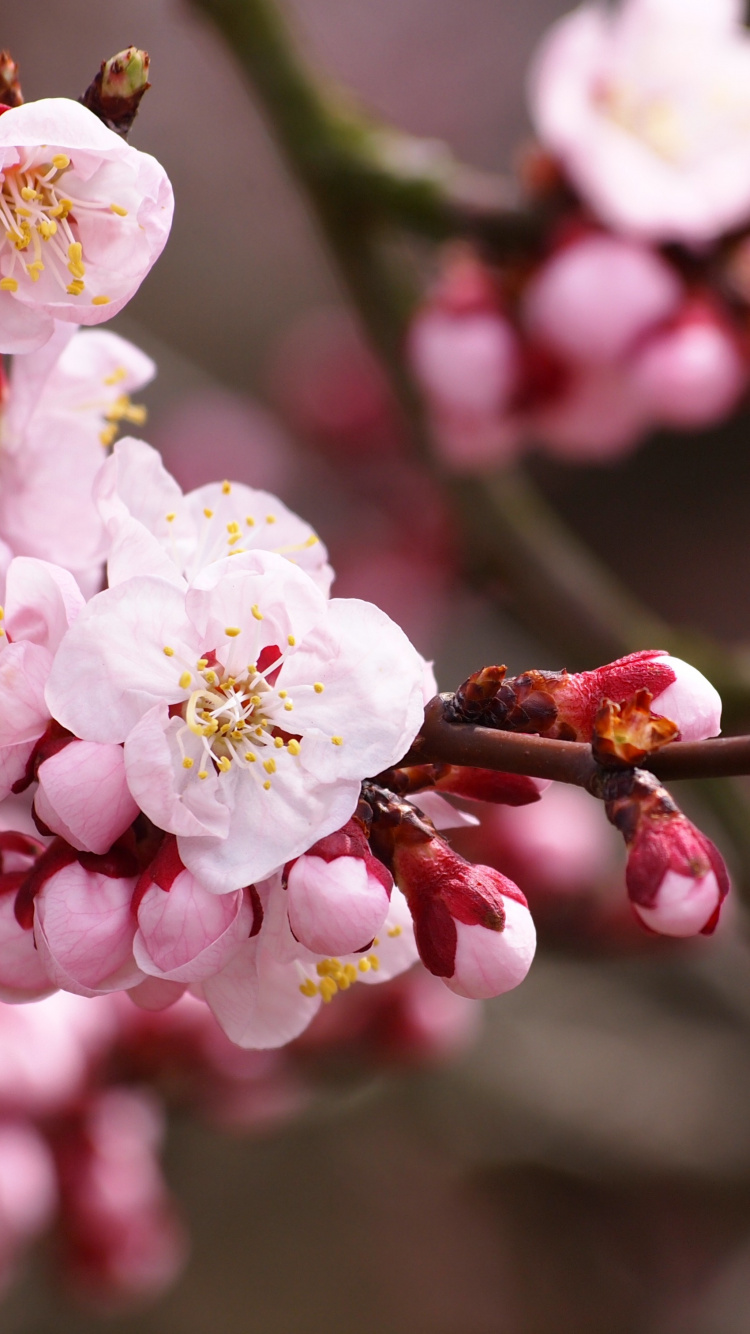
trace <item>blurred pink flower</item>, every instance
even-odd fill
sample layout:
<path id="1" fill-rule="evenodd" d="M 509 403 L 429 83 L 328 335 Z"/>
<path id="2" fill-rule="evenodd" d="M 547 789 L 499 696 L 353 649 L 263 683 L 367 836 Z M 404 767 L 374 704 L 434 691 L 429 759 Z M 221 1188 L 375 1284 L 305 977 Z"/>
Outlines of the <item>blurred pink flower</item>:
<path id="1" fill-rule="evenodd" d="M 740 0 L 623 0 L 615 10 L 601 3 L 586 3 L 556 23 L 543 41 L 530 75 L 531 112 L 541 140 L 557 157 L 592 210 L 611 227 L 648 239 L 702 243 L 741 224 L 750 217 L 750 140 L 746 131 L 750 114 L 750 38 L 743 26 Z"/>
<path id="2" fill-rule="evenodd" d="M 651 336 L 636 355 L 631 368 L 631 382 L 633 395 L 641 401 L 654 420 L 664 425 L 685 429 L 700 429 L 722 420 L 735 409 L 748 384 L 748 367 L 737 338 L 727 321 L 707 308 L 692 305 L 671 326 Z"/>

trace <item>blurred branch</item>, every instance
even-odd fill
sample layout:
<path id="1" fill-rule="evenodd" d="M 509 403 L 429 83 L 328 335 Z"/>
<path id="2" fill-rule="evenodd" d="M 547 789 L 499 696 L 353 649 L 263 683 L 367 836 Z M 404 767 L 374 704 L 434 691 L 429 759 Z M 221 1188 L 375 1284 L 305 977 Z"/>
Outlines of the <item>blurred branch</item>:
<path id="1" fill-rule="evenodd" d="M 426 706 L 424 726 L 401 765 L 443 762 L 465 766 L 487 768 L 588 787 L 601 770 L 588 743 L 565 741 L 449 721 L 445 714 L 452 695 L 439 695 Z M 708 779 L 750 774 L 750 735 L 712 739 L 698 742 L 672 742 L 639 762 L 639 768 L 648 769 L 661 780 Z"/>
<path id="2" fill-rule="evenodd" d="M 404 364 L 403 339 L 414 301 L 409 282 L 385 257 L 378 235 L 384 220 L 439 238 L 463 229 L 493 230 L 496 244 L 535 246 L 542 218 L 514 203 L 511 189 L 501 179 L 458 165 L 442 147 L 371 123 L 312 73 L 297 54 L 274 0 L 192 0 L 193 5 L 217 24 L 248 73 L 295 176 L 305 187 L 320 227 L 369 338 L 381 358 L 410 427 L 416 450 L 450 493 L 462 518 L 467 561 L 475 580 L 486 585 L 504 579 L 503 593 L 517 617 L 575 668 L 595 665 L 647 645 L 664 647 L 689 658 L 714 680 L 724 699 L 728 725 L 740 727 L 750 722 L 750 665 L 740 656 L 695 636 L 674 631 L 640 603 L 567 529 L 525 476 L 508 470 L 489 479 L 458 478 L 442 469 L 431 449 L 419 396 Z"/>
<path id="3" fill-rule="evenodd" d="M 502 248 L 527 250 L 542 236 L 541 215 L 522 205 L 512 181 L 458 163 L 444 144 L 412 136 L 374 121 L 316 77 L 298 56 L 279 10 L 271 0 L 191 0 L 194 6 L 217 24 L 250 77 L 297 177 L 304 182 L 321 212 L 347 215 L 351 226 L 369 226 L 373 221 L 386 220 L 439 241 L 460 231 L 472 233 Z"/>

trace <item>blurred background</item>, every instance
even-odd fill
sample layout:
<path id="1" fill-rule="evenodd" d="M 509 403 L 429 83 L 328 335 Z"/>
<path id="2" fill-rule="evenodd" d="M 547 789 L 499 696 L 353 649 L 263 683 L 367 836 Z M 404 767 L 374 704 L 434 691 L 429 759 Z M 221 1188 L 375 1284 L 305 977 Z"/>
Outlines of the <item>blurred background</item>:
<path id="1" fill-rule="evenodd" d="M 737 915 L 727 913 L 715 938 L 684 944 L 650 939 L 632 927 L 624 901 L 619 843 L 584 795 L 556 793 L 543 829 L 535 811 L 496 812 L 457 842 L 465 854 L 498 861 L 528 892 L 543 945 L 526 984 L 483 1008 L 481 1027 L 452 1013 L 442 1041 L 422 1026 L 413 1042 L 382 1040 L 382 1031 L 339 1046 L 323 1032 L 292 1057 L 306 1096 L 277 1112 L 238 1117 L 234 1130 L 175 1115 L 167 1143 L 167 1174 L 191 1232 L 192 1261 L 172 1291 L 136 1311 L 81 1310 L 51 1280 L 51 1247 L 34 1255 L 1 1311 L 6 1334 L 91 1332 L 295 1334 L 320 1327 L 333 1334 L 604 1334 L 745 1334 L 750 1300 L 750 957 Z M 324 251 L 238 69 L 217 35 L 177 0 L 46 0 L 40 11 L 6 8 L 0 40 L 20 63 L 25 97 L 80 94 L 103 58 L 133 42 L 151 53 L 153 83 L 131 140 L 163 162 L 176 188 L 176 221 L 165 255 L 114 328 L 156 357 L 160 376 L 147 391 L 147 436 L 185 487 L 225 475 L 278 492 L 321 530 L 339 574 L 336 592 L 375 600 L 404 626 L 448 690 L 484 662 L 560 667 L 547 648 L 460 583 L 440 497 L 412 476 L 394 435 L 385 392 L 342 299 Z M 505 171 L 529 132 L 524 103 L 524 70 L 541 33 L 568 5 L 545 0 L 284 0 L 306 55 L 378 114 L 418 134 L 444 139 L 468 163 Z M 579 533 L 655 608 L 671 619 L 740 643 L 749 635 L 745 572 L 750 551 L 750 456 L 741 419 L 710 435 L 661 436 L 609 468 L 566 466 L 540 456 L 529 465 L 539 484 Z"/>

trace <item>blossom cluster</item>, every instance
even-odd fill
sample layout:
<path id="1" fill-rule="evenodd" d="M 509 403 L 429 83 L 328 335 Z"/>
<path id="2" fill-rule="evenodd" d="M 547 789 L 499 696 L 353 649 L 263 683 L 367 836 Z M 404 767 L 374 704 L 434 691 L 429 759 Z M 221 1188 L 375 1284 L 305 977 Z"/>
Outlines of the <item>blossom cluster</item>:
<path id="1" fill-rule="evenodd" d="M 411 359 L 434 418 L 436 438 L 448 463 L 462 470 L 480 469 L 507 461 L 532 444 L 566 460 L 605 461 L 629 451 L 653 428 L 698 429 L 719 422 L 736 409 L 747 393 L 750 365 L 745 335 L 750 245 L 750 152 L 747 142 L 750 41 L 736 0 L 622 0 L 618 7 L 586 2 L 551 28 L 533 64 L 529 82 L 531 112 L 541 145 L 525 171 L 530 198 L 545 214 L 544 239 L 532 260 L 480 263 L 472 254 L 447 254 L 442 278 L 410 331 Z"/>
<path id="2" fill-rule="evenodd" d="M 368 601 L 331 597 L 332 572 L 325 547 L 311 526 L 271 494 L 226 479 L 184 493 L 150 444 L 117 431 L 144 418 L 131 396 L 154 374 L 150 360 L 113 333 L 76 328 L 127 301 L 166 237 L 172 196 L 161 168 L 125 145 L 84 108 L 41 104 L 7 110 L 0 118 L 0 141 L 14 145 L 2 166 L 10 242 L 0 324 L 15 355 L 4 393 L 0 461 L 1 616 L 0 629 L 0 1000 L 36 1000 L 59 990 L 90 998 L 123 991 L 147 1012 L 168 1008 L 189 990 L 238 1046 L 267 1049 L 289 1043 L 338 993 L 390 980 L 420 960 L 451 992 L 473 999 L 497 996 L 523 980 L 534 957 L 535 929 L 523 891 L 496 868 L 472 865 L 452 849 L 440 831 L 475 821 L 449 797 L 517 806 L 540 801 L 543 783 L 479 769 L 405 763 L 436 685 L 432 671 L 397 624 Z M 697 739 L 718 733 L 720 705 L 712 686 L 688 665 L 654 650 L 582 674 L 532 672 L 506 681 L 504 669 L 486 668 L 457 692 L 455 708 L 465 721 L 593 741 L 604 700 L 611 723 L 636 692 L 659 709 L 658 735 Z M 685 935 L 713 926 L 726 885 L 713 860 L 702 857 L 700 907 L 693 905 L 696 870 L 651 880 L 633 868 L 627 883 L 637 909 L 652 929 Z M 635 802 L 635 788 L 606 797 L 627 839 L 642 842 L 616 802 Z M 55 298 L 61 229 L 68 240 L 66 300 Z M 90 268 L 112 296 L 85 300 Z M 650 803 L 641 824 L 667 809 Z M 633 851 L 631 866 L 655 861 Z"/>

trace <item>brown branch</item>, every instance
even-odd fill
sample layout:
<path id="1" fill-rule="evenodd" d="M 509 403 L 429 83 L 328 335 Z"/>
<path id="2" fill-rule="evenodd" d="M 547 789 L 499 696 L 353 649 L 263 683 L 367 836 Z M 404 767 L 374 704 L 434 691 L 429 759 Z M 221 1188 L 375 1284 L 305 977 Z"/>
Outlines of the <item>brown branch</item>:
<path id="1" fill-rule="evenodd" d="M 426 707 L 424 725 L 403 763 L 416 764 L 443 762 L 466 766 L 487 768 L 569 783 L 588 788 L 601 770 L 595 761 L 589 744 L 548 739 L 533 735 L 505 732 L 480 726 L 447 722 L 444 705 L 453 697 L 442 695 L 434 698 Z M 750 775 L 750 735 L 694 742 L 672 742 L 638 765 L 665 781 Z"/>

